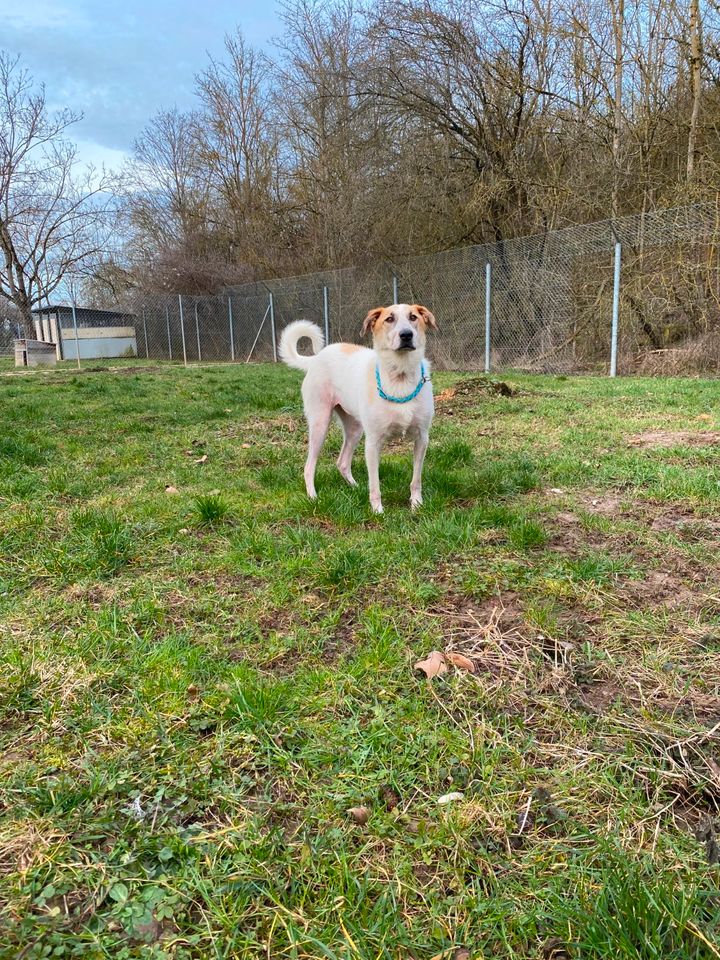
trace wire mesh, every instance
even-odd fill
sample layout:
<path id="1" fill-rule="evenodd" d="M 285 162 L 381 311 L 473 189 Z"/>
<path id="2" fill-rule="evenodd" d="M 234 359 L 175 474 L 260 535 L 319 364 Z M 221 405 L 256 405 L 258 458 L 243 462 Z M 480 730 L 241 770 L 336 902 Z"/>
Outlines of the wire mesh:
<path id="1" fill-rule="evenodd" d="M 536 236 L 288 278 L 278 278 L 231 287 L 218 296 L 151 295 L 122 306 L 135 314 L 138 357 L 179 362 L 273 361 L 283 328 L 295 319 L 309 319 L 328 332 L 330 341 L 360 342 L 362 321 L 370 308 L 391 303 L 395 287 L 400 302 L 425 303 L 435 315 L 440 329 L 429 349 L 437 368 L 483 369 L 485 362 L 486 271 L 490 267 L 490 368 L 558 373 L 607 372 L 609 366 L 615 244 L 621 243 L 622 259 L 619 317 L 618 373 L 716 373 L 720 368 L 720 212 L 717 205 L 707 203 L 570 227 Z"/>

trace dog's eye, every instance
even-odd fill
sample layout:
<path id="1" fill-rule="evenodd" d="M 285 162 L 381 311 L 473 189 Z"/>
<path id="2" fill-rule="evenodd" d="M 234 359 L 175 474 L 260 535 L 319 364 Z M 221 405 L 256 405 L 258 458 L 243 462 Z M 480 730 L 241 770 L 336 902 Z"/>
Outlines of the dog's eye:
<path id="1" fill-rule="evenodd" d="M 385 323 L 390 323 L 394 322 L 394 318 L 395 319 L 393 314 L 389 314 L 385 319 Z"/>
<path id="2" fill-rule="evenodd" d="M 409 318 L 411 322 L 416 322 L 418 318 L 417 317 L 415 314 L 410 314 Z"/>

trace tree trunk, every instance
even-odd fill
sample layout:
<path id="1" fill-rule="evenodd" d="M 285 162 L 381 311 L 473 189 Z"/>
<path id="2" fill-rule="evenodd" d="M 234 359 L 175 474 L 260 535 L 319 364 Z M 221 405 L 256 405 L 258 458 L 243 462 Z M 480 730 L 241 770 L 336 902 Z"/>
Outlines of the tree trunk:
<path id="1" fill-rule="evenodd" d="M 694 179 L 697 156 L 697 137 L 699 121 L 701 90 L 701 57 L 700 34 L 700 17 L 699 0 L 690 0 L 689 7 L 690 51 L 689 64 L 692 100 L 688 140 L 687 171 L 687 180 L 690 184 Z"/>
<path id="2" fill-rule="evenodd" d="M 24 336 L 28 339 L 36 339 L 35 326 L 30 303 L 20 304 L 15 303 L 20 314 L 20 319 L 24 333 Z"/>
<path id="3" fill-rule="evenodd" d="M 613 167 L 612 182 L 611 215 L 613 219 L 617 219 L 619 212 L 621 131 L 622 117 L 623 65 L 624 17 L 624 0 L 613 0 L 612 5 L 613 31 L 615 44 L 614 81 L 614 103 L 612 137 L 612 163 Z"/>

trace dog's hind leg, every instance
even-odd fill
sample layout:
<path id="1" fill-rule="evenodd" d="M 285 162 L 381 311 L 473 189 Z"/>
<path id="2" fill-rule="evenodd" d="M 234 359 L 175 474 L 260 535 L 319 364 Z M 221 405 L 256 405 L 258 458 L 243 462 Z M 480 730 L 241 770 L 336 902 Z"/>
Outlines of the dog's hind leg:
<path id="1" fill-rule="evenodd" d="M 308 497 L 315 499 L 317 495 L 314 482 L 316 465 L 328 431 L 332 412 L 332 407 L 328 405 L 306 413 L 309 431 L 309 438 L 308 453 L 304 471 L 304 476 Z"/>
<path id="2" fill-rule="evenodd" d="M 344 479 L 352 486 L 357 486 L 352 474 L 352 458 L 363 432 L 362 424 L 340 407 L 336 406 L 335 411 L 342 426 L 344 438 L 343 444 L 337 462 L 337 466 Z"/>

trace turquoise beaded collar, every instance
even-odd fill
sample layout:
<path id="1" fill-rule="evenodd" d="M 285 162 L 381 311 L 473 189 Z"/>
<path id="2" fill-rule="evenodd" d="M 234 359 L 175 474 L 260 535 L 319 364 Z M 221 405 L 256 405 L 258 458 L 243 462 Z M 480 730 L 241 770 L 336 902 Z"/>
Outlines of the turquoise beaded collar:
<path id="1" fill-rule="evenodd" d="M 425 383 L 429 381 L 430 377 L 426 375 L 424 365 L 421 361 L 420 369 L 421 375 L 419 383 L 412 392 L 405 396 L 401 397 L 396 397 L 386 394 L 382 387 L 380 375 L 379 364 L 376 367 L 376 381 L 379 396 L 383 399 L 390 402 L 403 404 L 411 401 L 420 393 Z"/>

